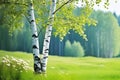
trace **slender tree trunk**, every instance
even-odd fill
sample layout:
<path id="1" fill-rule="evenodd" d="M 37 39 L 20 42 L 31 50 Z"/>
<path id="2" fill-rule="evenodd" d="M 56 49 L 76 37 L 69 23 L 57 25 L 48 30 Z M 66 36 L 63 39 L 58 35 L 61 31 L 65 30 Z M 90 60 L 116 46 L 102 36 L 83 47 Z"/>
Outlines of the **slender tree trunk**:
<path id="1" fill-rule="evenodd" d="M 46 29 L 45 37 L 43 47 L 43 52 L 42 65 L 42 71 L 45 72 L 46 70 L 48 57 L 49 49 L 50 40 L 51 36 L 52 29 L 52 25 L 54 17 L 54 14 L 53 14 L 56 8 L 56 0 L 52 0 L 52 2 L 50 10 L 50 14 L 49 17 L 50 15 L 49 19 L 49 23 Z"/>
<path id="2" fill-rule="evenodd" d="M 97 37 L 97 57 L 99 57 L 100 47 L 100 46 L 99 43 L 100 45 L 99 39 L 100 35 L 99 31 L 96 33 Z"/>
<path id="3" fill-rule="evenodd" d="M 38 36 L 36 24 L 35 20 L 34 11 L 32 0 L 29 5 L 29 9 L 28 12 L 29 16 L 30 24 L 32 31 L 32 47 L 33 51 L 34 65 L 34 71 L 37 73 L 41 73 L 41 63 L 39 55 L 39 45 Z"/>

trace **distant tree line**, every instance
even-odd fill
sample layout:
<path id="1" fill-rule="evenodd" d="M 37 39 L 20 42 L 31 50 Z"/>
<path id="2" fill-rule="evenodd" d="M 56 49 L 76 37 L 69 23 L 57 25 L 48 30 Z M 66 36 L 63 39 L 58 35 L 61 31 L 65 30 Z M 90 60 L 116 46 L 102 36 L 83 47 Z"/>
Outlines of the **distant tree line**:
<path id="1" fill-rule="evenodd" d="M 68 39 L 65 44 L 65 49 L 64 56 L 76 57 L 80 57 L 84 56 L 84 50 L 80 43 L 75 41 L 74 41 L 72 45 L 71 43 Z"/>
<path id="2" fill-rule="evenodd" d="M 120 37 L 119 39 L 120 33 L 120 26 L 119 28 L 120 22 L 120 16 L 117 16 L 115 13 L 113 14 L 109 12 L 106 13 L 101 11 L 94 11 L 91 16 L 93 18 L 97 20 L 97 24 L 96 26 L 92 26 L 88 27 L 88 25 L 84 25 L 86 26 L 85 34 L 86 33 L 88 40 L 88 41 L 85 40 L 81 37 L 75 32 L 71 30 L 70 33 L 69 32 L 61 42 L 59 38 L 60 37 L 54 37 L 54 35 L 52 35 L 50 46 L 50 53 L 51 55 L 68 56 L 87 56 L 104 57 L 109 57 L 118 56 L 120 53 Z M 9 34 L 9 30 L 5 27 L 2 27 L 2 25 L 0 25 L 0 50 L 15 51 L 19 51 L 32 52 L 31 43 L 31 29 L 28 27 L 29 23 L 24 21 L 25 24 L 21 30 L 15 30 L 12 34 L 12 35 Z M 42 54 L 43 39 L 45 31 L 43 29 L 42 31 L 39 35 L 40 47 L 41 50 L 40 51 Z M 80 11 L 80 9 L 78 8 L 74 11 L 79 17 Z M 39 28 L 38 30 L 40 30 Z M 53 31 L 54 33 L 54 30 Z"/>

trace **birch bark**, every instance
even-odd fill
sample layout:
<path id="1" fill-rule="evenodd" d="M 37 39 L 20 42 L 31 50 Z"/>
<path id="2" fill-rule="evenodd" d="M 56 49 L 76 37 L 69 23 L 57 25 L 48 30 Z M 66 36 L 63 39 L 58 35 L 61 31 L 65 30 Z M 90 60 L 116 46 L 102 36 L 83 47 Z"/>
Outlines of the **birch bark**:
<path id="1" fill-rule="evenodd" d="M 54 14 L 56 7 L 56 1 L 58 0 L 52 0 L 52 2 L 49 15 L 49 22 L 47 23 L 49 23 L 46 29 L 46 31 L 43 45 L 43 50 L 42 54 L 43 52 L 42 65 L 42 71 L 45 72 L 46 70 L 48 58 L 49 48 L 50 41 L 52 30 L 52 24 L 54 20 Z"/>
<path id="2" fill-rule="evenodd" d="M 41 73 L 41 63 L 39 55 L 39 45 L 38 36 L 36 24 L 35 20 L 34 11 L 32 0 L 29 5 L 29 9 L 28 12 L 29 16 L 30 24 L 32 31 L 32 46 L 33 52 L 34 66 L 34 71 L 37 73 Z"/>

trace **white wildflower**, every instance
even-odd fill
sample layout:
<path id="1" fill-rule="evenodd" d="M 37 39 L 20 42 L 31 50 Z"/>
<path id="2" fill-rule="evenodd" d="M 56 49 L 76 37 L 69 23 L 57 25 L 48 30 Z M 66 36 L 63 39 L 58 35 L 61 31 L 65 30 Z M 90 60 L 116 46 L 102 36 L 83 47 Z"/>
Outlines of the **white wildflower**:
<path id="1" fill-rule="evenodd" d="M 11 57 L 12 62 L 13 61 L 17 61 L 18 60 L 13 57 Z"/>
<path id="2" fill-rule="evenodd" d="M 8 64 L 5 65 L 10 66 L 9 62 Z"/>
<path id="3" fill-rule="evenodd" d="M 7 61 L 3 60 L 2 59 L 2 63 L 5 63 Z"/>
<path id="4" fill-rule="evenodd" d="M 6 58 L 7 57 L 2 57 L 2 60 L 5 60 Z"/>
<path id="5" fill-rule="evenodd" d="M 2 58 L 2 64 L 3 62 L 6 66 L 10 66 L 14 68 L 13 69 L 17 70 L 15 71 L 20 71 L 21 72 L 29 70 L 30 68 L 28 63 L 22 59 L 17 59 L 13 57 L 6 56 Z"/>

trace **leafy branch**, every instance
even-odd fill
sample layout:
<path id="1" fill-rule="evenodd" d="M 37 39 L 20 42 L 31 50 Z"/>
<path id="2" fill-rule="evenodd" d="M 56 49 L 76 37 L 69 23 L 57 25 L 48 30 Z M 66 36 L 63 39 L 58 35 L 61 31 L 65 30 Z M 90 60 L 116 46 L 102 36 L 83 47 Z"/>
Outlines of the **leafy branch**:
<path id="1" fill-rule="evenodd" d="M 74 0 L 69 0 L 66 2 L 53 12 L 53 14 L 54 14 L 62 8 L 67 4 L 73 1 Z"/>

